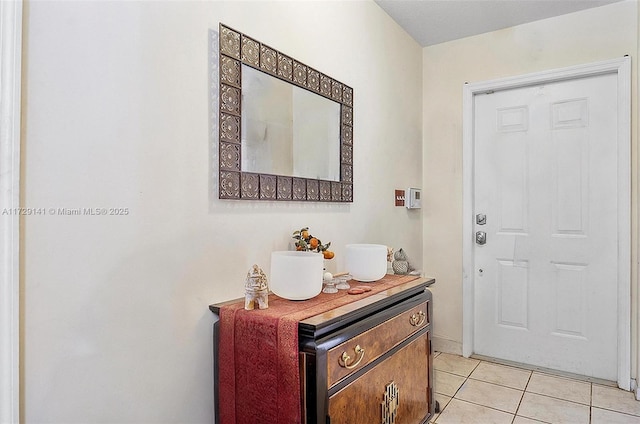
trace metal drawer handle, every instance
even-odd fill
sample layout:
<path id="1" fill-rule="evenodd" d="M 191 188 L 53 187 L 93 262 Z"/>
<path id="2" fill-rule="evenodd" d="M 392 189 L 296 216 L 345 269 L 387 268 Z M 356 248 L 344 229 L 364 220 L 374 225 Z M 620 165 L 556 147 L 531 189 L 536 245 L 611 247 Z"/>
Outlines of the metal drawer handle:
<path id="1" fill-rule="evenodd" d="M 410 318 L 410 324 L 413 326 L 420 326 L 425 323 L 426 319 L 426 314 L 422 311 L 420 311 L 416 314 L 412 314 Z"/>
<path id="2" fill-rule="evenodd" d="M 349 355 L 346 351 L 342 354 L 338 361 L 340 366 L 348 369 L 352 369 L 358 366 L 364 357 L 365 351 L 360 345 L 355 345 L 354 351 L 357 356 L 356 360 L 349 364 L 349 361 L 351 361 L 351 357 Z"/>

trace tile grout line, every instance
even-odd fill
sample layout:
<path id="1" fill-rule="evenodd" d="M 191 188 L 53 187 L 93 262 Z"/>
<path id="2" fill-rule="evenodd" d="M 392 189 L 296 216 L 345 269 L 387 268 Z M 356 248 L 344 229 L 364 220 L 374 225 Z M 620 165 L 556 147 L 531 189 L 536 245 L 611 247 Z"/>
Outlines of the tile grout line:
<path id="1" fill-rule="evenodd" d="M 583 406 L 591 407 L 591 405 L 564 398 L 553 396 L 546 394 L 539 393 L 531 391 L 530 392 L 526 392 L 528 393 L 539 396 L 564 402 L 572 403 L 573 404 Z"/>
<path id="2" fill-rule="evenodd" d="M 514 421 L 513 419 L 514 422 L 516 418 L 521 405 L 524 398 L 524 393 L 525 395 L 528 386 L 533 375 L 533 371 L 529 371 L 530 373 L 526 383 L 523 389 L 521 397 L 515 412 L 514 415 Z"/>
<path id="3" fill-rule="evenodd" d="M 593 421 L 593 384 L 592 382 L 589 386 L 589 424 Z"/>
<path id="4" fill-rule="evenodd" d="M 455 400 L 473 405 L 479 406 L 483 408 L 489 409 L 495 411 L 510 415 L 513 415 L 515 420 L 515 414 L 498 408 L 485 405 L 471 401 L 457 398 L 455 398 Z"/>
<path id="5" fill-rule="evenodd" d="M 635 418 L 640 418 L 640 415 L 635 415 L 637 414 L 621 411 L 617 409 L 612 409 L 608 407 L 603 407 L 599 406 L 597 407 L 591 407 L 593 408 L 600 409 L 605 411 L 614 412 L 614 413 L 624 415 Z"/>

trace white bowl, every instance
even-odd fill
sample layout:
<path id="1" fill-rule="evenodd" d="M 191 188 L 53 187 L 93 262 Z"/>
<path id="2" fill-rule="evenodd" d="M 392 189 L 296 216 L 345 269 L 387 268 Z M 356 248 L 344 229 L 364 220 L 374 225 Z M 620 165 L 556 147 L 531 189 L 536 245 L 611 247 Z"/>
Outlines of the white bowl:
<path id="1" fill-rule="evenodd" d="M 387 271 L 387 248 L 385 245 L 373 244 L 350 244 L 346 246 L 346 252 L 345 259 L 347 271 L 352 275 L 354 280 L 365 282 L 377 281 L 385 276 Z"/>
<path id="2" fill-rule="evenodd" d="M 273 293 L 280 297 L 291 300 L 304 300 L 312 298 L 316 296 L 322 291 L 323 277 L 323 255 L 320 253 L 293 251 L 274 251 L 271 255 L 271 271 L 270 288 Z"/>

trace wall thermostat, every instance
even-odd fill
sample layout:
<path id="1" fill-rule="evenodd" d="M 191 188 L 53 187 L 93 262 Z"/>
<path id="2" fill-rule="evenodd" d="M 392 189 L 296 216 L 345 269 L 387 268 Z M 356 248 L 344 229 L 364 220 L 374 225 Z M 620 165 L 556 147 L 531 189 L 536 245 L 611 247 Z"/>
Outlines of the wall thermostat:
<path id="1" fill-rule="evenodd" d="M 415 188 L 408 188 L 406 197 L 405 204 L 408 209 L 417 209 L 421 208 L 421 189 Z"/>

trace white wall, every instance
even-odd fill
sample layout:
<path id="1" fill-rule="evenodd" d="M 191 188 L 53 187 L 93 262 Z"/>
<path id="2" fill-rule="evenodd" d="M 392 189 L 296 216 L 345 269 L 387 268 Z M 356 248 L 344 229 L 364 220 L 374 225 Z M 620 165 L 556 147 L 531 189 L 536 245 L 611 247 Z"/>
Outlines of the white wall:
<path id="1" fill-rule="evenodd" d="M 422 214 L 393 206 L 393 189 L 421 185 L 422 49 L 371 1 L 335 2 L 101 2 L 31 1 L 26 4 L 24 26 L 22 205 L 47 210 L 46 214 L 23 218 L 22 311 L 23 420 L 29 423 L 113 423 L 212 423 L 212 315 L 207 305 L 242 295 L 246 271 L 255 262 L 268 272 L 270 251 L 287 249 L 291 232 L 304 226 L 336 248 L 332 268 L 341 269 L 346 242 L 374 242 L 404 248 L 419 266 L 422 255 Z M 210 137 L 208 59 L 210 29 L 217 30 L 220 20 L 355 88 L 354 204 L 219 202 L 210 173 L 210 159 L 216 153 Z M 129 208 L 127 216 L 59 216 L 48 213 L 49 208 L 98 208 Z"/>
<path id="2" fill-rule="evenodd" d="M 631 0 L 437 45 L 423 49 L 424 177 L 424 265 L 426 273 L 439 280 L 432 290 L 434 294 L 434 331 L 438 348 L 461 353 L 462 330 L 462 92 L 464 83 L 481 81 L 621 57 L 628 54 L 632 57 L 633 75 L 632 181 L 633 227 L 632 258 L 633 340 L 636 344 L 637 284 L 637 173 L 637 65 L 638 43 L 638 2 Z"/>

